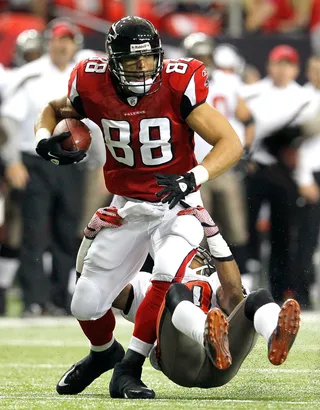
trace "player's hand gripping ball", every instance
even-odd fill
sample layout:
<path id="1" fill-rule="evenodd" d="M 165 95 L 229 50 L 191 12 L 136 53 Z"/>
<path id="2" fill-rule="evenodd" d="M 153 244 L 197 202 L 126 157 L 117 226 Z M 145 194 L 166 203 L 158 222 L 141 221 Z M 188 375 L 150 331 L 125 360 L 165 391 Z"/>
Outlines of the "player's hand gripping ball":
<path id="1" fill-rule="evenodd" d="M 91 142 L 91 136 L 89 128 L 79 120 L 68 118 L 59 122 L 55 128 L 51 137 L 46 139 L 42 139 L 38 144 L 36 148 L 36 152 L 45 159 L 56 165 L 69 165 L 81 161 L 85 156 Z"/>

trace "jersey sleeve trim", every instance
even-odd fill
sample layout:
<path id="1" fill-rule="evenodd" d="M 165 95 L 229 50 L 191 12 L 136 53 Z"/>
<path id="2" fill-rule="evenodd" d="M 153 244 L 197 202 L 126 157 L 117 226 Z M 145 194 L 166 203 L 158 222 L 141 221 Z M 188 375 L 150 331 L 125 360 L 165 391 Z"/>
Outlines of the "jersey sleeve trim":
<path id="1" fill-rule="evenodd" d="M 188 97 L 192 106 L 195 104 L 196 104 L 196 93 L 195 80 L 195 76 L 197 72 L 199 69 L 204 67 L 204 65 L 202 63 L 193 73 L 192 77 L 191 77 L 187 86 L 184 92 L 184 95 Z"/>
<path id="2" fill-rule="evenodd" d="M 183 93 L 182 99 L 181 102 L 181 117 L 185 120 L 195 108 L 206 102 L 206 97 L 202 100 L 198 102 L 197 103 L 196 87 L 196 83 L 195 78 L 197 71 L 204 68 L 204 64 L 201 64 L 193 73 Z"/>
<path id="3" fill-rule="evenodd" d="M 78 93 L 76 85 L 77 83 L 77 74 L 75 74 L 74 80 L 72 82 L 70 92 L 69 98 L 72 104 L 76 97 L 79 97 L 79 93 Z"/>

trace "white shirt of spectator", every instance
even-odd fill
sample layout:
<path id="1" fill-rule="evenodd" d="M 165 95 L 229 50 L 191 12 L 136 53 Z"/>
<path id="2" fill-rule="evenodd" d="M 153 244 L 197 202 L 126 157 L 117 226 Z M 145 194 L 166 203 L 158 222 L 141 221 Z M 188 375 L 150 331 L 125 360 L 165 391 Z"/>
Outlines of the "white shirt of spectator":
<path id="1" fill-rule="evenodd" d="M 212 71 L 211 78 L 209 85 L 209 91 L 207 99 L 207 103 L 215 108 L 223 114 L 229 121 L 237 133 L 243 145 L 244 143 L 244 125 L 235 118 L 235 113 L 238 102 L 239 94 L 242 83 L 240 77 L 235 74 L 229 74 L 217 69 Z M 212 146 L 202 139 L 199 135 L 195 134 L 195 154 L 198 162 L 202 161 L 212 148 Z"/>
<path id="2" fill-rule="evenodd" d="M 315 172 L 320 172 L 320 129 L 318 134 L 303 141 L 299 149 L 298 154 L 298 165 L 295 171 L 295 180 L 299 186 L 306 186 L 310 185 L 315 182 L 313 174 Z M 304 88 L 314 93 L 315 97 L 318 102 L 318 106 L 320 109 L 320 90 L 315 88 L 310 83 L 306 83 Z"/>
<path id="3" fill-rule="evenodd" d="M 293 81 L 288 86 L 283 88 L 275 87 L 271 79 L 267 77 L 257 83 L 250 85 L 244 85 L 241 90 L 241 95 L 246 101 L 255 119 L 256 130 L 252 148 L 252 159 L 261 164 L 266 165 L 270 165 L 277 162 L 275 157 L 268 153 L 262 142 L 268 136 L 272 133 L 286 126 L 289 122 L 292 126 L 301 124 L 314 116 L 317 110 L 317 102 L 314 93 Z"/>
<path id="4" fill-rule="evenodd" d="M 0 99 L 3 100 L 6 94 L 7 89 L 10 82 L 11 81 L 12 71 L 11 69 L 6 69 L 1 63 L 0 66 Z"/>

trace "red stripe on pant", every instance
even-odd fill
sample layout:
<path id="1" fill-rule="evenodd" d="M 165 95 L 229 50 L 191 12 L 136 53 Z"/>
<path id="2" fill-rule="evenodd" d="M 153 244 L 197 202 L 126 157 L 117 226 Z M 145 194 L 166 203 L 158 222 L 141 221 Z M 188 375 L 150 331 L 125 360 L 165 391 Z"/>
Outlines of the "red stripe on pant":
<path id="1" fill-rule="evenodd" d="M 197 252 L 197 251 L 198 250 L 194 249 L 189 252 L 189 253 L 185 258 L 181 264 L 172 282 L 173 283 L 181 282 L 185 274 L 186 268 L 189 263 L 193 258 Z"/>

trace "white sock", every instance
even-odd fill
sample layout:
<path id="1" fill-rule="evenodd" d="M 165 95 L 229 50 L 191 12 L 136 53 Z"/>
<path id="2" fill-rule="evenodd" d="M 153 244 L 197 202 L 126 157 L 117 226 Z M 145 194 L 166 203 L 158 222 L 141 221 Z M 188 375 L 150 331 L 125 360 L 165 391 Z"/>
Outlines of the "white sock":
<path id="1" fill-rule="evenodd" d="M 203 347 L 203 338 L 206 316 L 206 314 L 199 308 L 189 301 L 181 301 L 175 309 L 172 316 L 172 322 L 175 327 L 181 332 L 198 343 Z"/>
<path id="2" fill-rule="evenodd" d="M 146 357 L 148 356 L 153 346 L 153 344 L 151 344 L 144 342 L 141 340 L 133 336 L 132 337 L 129 344 L 128 349 L 130 349 Z"/>
<path id="3" fill-rule="evenodd" d="M 0 287 L 5 289 L 10 288 L 12 284 L 18 268 L 20 263 L 19 259 L 13 258 L 0 257 L 0 273 L 1 271 L 0 280 Z"/>
<path id="4" fill-rule="evenodd" d="M 280 312 L 280 307 L 276 303 L 272 302 L 273 303 L 268 303 L 260 307 L 256 312 L 254 316 L 254 326 L 257 333 L 264 337 L 267 342 L 275 329 L 277 325 L 279 312 Z"/>
<path id="5" fill-rule="evenodd" d="M 91 344 L 90 345 L 90 349 L 95 352 L 101 352 L 106 350 L 110 348 L 114 342 L 114 338 L 112 335 L 112 339 L 107 343 L 103 345 L 99 346 L 95 346 Z"/>

